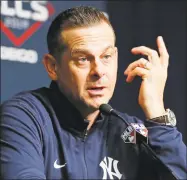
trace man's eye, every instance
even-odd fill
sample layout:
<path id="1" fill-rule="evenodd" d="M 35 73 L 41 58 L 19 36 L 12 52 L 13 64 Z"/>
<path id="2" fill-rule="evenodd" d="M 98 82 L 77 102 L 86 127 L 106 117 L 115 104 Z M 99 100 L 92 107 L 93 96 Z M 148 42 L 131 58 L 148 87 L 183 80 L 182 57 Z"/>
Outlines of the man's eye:
<path id="1" fill-rule="evenodd" d="M 84 62 L 87 61 L 87 58 L 85 57 L 81 57 L 83 58 L 79 58 L 79 62 L 80 61 Z"/>
<path id="2" fill-rule="evenodd" d="M 105 55 L 104 58 L 107 59 L 111 58 L 111 55 Z"/>

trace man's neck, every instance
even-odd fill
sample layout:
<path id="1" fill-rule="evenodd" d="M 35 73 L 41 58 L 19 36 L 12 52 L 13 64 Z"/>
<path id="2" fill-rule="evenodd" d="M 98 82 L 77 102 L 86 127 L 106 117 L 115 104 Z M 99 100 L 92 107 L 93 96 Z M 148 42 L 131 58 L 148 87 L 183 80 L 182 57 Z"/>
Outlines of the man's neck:
<path id="1" fill-rule="evenodd" d="M 96 111 L 95 111 L 92 113 L 86 114 L 88 115 L 83 115 L 83 117 L 87 120 L 89 120 L 89 125 L 87 126 L 87 130 L 89 130 L 97 118 L 99 114 L 99 110 Z"/>
<path id="2" fill-rule="evenodd" d="M 67 98 L 78 110 L 81 114 L 83 118 L 89 121 L 89 126 L 88 124 L 87 130 L 89 130 L 95 121 L 99 114 L 99 110 L 92 109 L 92 111 L 90 108 L 82 107 L 81 104 L 80 104 L 73 102 L 73 100 L 68 96 L 66 94 L 63 90 L 58 83 L 57 81 L 57 84 L 60 90 Z"/>

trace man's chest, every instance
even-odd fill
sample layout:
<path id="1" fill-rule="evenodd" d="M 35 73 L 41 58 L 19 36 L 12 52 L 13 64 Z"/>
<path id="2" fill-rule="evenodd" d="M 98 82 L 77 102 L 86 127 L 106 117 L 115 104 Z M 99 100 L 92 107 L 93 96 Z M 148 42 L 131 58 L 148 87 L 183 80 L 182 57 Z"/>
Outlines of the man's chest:
<path id="1" fill-rule="evenodd" d="M 117 136 L 113 137 L 107 134 L 103 131 L 96 131 L 89 135 L 85 141 L 81 137 L 73 136 L 70 132 L 62 131 L 60 140 L 55 138 L 51 139 L 51 149 L 48 153 L 51 151 L 52 153 L 47 155 L 50 160 L 51 164 L 47 163 L 45 165 L 50 167 L 50 171 L 47 172 L 47 178 L 74 179 L 114 179 L 135 178 L 137 173 L 138 163 L 138 156 L 134 148 L 129 144 L 125 144 L 122 139 L 118 138 Z"/>

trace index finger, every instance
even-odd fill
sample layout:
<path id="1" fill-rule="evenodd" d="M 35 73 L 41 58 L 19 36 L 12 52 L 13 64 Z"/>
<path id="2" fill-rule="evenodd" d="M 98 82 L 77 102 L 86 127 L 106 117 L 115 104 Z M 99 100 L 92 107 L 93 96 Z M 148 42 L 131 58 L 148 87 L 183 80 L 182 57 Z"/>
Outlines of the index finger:
<path id="1" fill-rule="evenodd" d="M 132 53 L 138 55 L 136 54 L 140 54 L 148 56 L 148 60 L 153 64 L 158 64 L 159 62 L 159 57 L 157 51 L 154 50 L 148 47 L 144 46 L 138 46 L 140 47 L 135 47 L 131 49 L 131 51 Z"/>
<path id="2" fill-rule="evenodd" d="M 160 55 L 160 59 L 162 63 L 163 64 L 168 65 L 169 61 L 169 55 L 166 47 L 162 36 L 158 36 L 157 38 L 157 42 L 158 50 Z"/>

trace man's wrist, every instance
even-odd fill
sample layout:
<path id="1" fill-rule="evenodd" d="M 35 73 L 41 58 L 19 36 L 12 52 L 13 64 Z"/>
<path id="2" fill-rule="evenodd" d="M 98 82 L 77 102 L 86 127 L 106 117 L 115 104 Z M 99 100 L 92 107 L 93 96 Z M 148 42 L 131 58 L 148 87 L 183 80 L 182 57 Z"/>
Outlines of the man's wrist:
<path id="1" fill-rule="evenodd" d="M 156 118 L 157 117 L 164 115 L 166 112 L 165 107 L 164 109 L 164 105 L 156 105 L 152 104 L 150 107 L 144 110 L 145 115 L 147 120 Z"/>
<path id="2" fill-rule="evenodd" d="M 150 119 L 148 120 L 151 121 L 156 122 L 163 125 L 168 125 L 174 127 L 176 126 L 177 122 L 176 117 L 173 111 L 169 109 L 166 109 L 166 111 L 164 115 Z"/>

